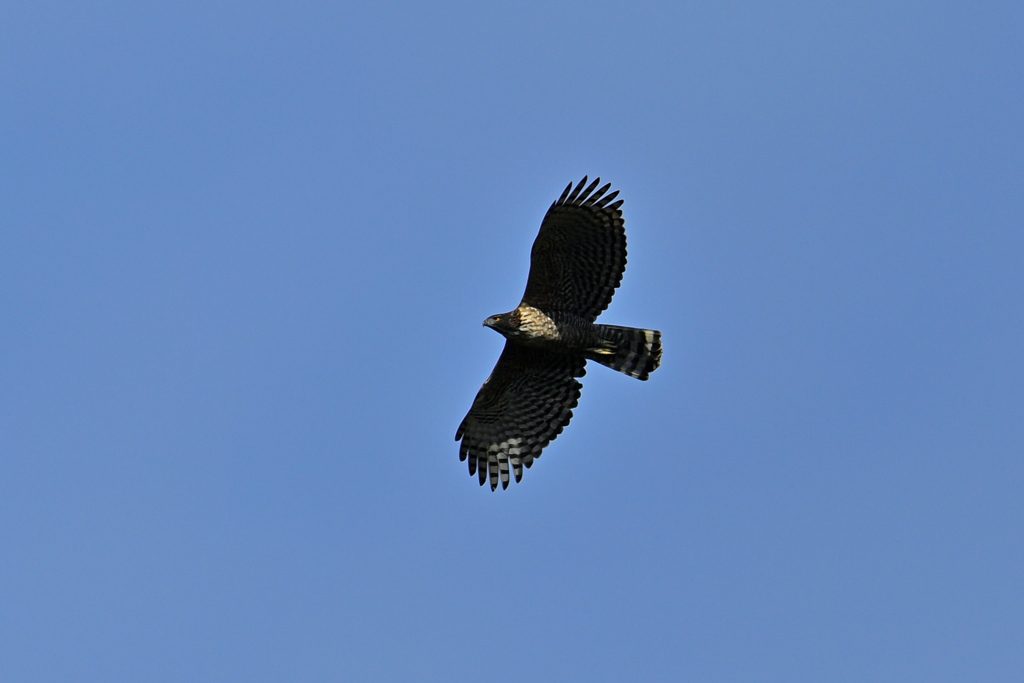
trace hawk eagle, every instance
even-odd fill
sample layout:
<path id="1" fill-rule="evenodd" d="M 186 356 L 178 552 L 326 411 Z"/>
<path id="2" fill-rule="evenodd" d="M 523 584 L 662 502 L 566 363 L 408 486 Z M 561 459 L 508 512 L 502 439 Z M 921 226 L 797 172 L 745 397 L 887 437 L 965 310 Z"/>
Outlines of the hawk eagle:
<path id="1" fill-rule="evenodd" d="M 547 211 L 532 249 L 530 270 L 523 300 L 515 310 L 487 318 L 483 324 L 506 336 L 505 347 L 493 371 L 482 386 L 454 438 L 460 443 L 460 460 L 468 460 L 469 475 L 478 474 L 481 487 L 489 479 L 492 490 L 508 487 L 510 467 L 516 481 L 570 421 L 578 402 L 587 359 L 644 381 L 660 365 L 662 350 L 660 331 L 597 324 L 593 321 L 608 307 L 626 266 L 626 238 L 618 191 L 607 194 L 610 184 L 597 188 L 600 178 L 587 185 L 586 175 L 574 188 L 571 182 Z"/>

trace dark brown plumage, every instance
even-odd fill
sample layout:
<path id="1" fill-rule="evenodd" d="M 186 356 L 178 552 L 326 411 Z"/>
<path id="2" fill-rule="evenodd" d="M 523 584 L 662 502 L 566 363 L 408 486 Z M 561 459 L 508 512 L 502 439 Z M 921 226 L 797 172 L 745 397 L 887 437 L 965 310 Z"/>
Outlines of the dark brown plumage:
<path id="1" fill-rule="evenodd" d="M 584 376 L 586 360 L 592 360 L 644 381 L 659 366 L 661 357 L 660 331 L 593 324 L 600 313 L 606 309 L 621 281 L 626 262 L 626 241 L 618 191 L 607 194 L 610 184 L 597 189 L 599 178 L 588 186 L 586 176 L 574 188 L 571 183 L 547 211 L 531 252 L 531 267 L 522 303 L 513 311 L 488 318 L 484 323 L 508 339 L 497 364 L 480 390 L 455 436 L 460 443 L 460 460 L 468 460 L 470 475 L 478 475 L 481 486 L 489 479 L 492 490 L 508 487 L 510 470 L 517 483 L 550 441 L 554 440 L 571 419 L 582 385 L 575 379 Z"/>

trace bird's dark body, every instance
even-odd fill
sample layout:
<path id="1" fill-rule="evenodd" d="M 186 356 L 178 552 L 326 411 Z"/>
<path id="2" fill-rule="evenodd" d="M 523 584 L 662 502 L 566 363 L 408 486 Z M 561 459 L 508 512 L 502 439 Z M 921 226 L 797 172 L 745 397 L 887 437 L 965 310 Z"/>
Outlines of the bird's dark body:
<path id="1" fill-rule="evenodd" d="M 595 191 L 600 179 L 585 187 L 586 177 L 574 189 L 571 183 L 547 212 L 531 253 L 531 268 L 523 301 L 514 311 L 489 317 L 484 323 L 507 338 L 505 348 L 489 378 L 485 382 L 455 437 L 461 441 L 460 459 L 469 461 L 470 474 L 478 474 L 481 486 L 489 477 L 492 490 L 508 487 L 510 466 L 517 482 L 549 442 L 568 424 L 579 399 L 581 384 L 575 379 L 584 375 L 586 360 L 592 360 L 644 381 L 659 366 L 662 352 L 660 331 L 597 324 L 593 321 L 609 304 L 626 265 L 626 245 L 620 200 L 612 202 L 618 192 L 606 194 L 609 184 Z"/>
<path id="2" fill-rule="evenodd" d="M 569 313 L 554 312 L 546 313 L 522 305 L 516 309 L 506 314 L 492 316 L 485 324 L 518 343 L 528 345 L 558 353 L 582 351 L 591 346 L 599 344 L 601 340 L 596 325 L 580 316 Z"/>

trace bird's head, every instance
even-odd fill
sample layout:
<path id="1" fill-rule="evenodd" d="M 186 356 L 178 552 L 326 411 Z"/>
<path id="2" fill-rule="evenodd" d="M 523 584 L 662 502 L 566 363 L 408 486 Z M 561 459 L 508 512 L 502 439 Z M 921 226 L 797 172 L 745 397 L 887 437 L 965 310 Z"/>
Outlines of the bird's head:
<path id="1" fill-rule="evenodd" d="M 520 317 L 518 309 L 507 313 L 499 314 L 488 317 L 482 324 L 486 327 L 490 327 L 505 336 L 515 335 L 519 332 L 520 322 Z"/>

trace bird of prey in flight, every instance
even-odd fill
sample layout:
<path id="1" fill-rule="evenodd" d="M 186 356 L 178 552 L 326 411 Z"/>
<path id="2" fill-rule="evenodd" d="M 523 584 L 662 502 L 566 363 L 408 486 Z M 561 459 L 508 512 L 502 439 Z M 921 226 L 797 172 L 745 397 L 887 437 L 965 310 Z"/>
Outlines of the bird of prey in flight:
<path id="1" fill-rule="evenodd" d="M 599 187 L 600 178 L 588 185 L 586 176 L 574 188 L 571 182 L 547 211 L 531 251 L 531 264 L 524 297 L 516 309 L 487 318 L 483 324 L 506 337 L 504 349 L 454 436 L 460 442 L 460 460 L 468 460 L 469 475 L 477 474 L 481 487 L 488 479 L 493 492 L 499 484 L 506 489 L 512 474 L 518 483 L 523 473 L 570 421 L 577 404 L 588 359 L 643 381 L 660 365 L 662 350 L 660 331 L 594 323 L 600 313 L 606 309 L 622 279 L 626 263 L 626 240 L 618 190 L 607 194 L 610 184 Z"/>

